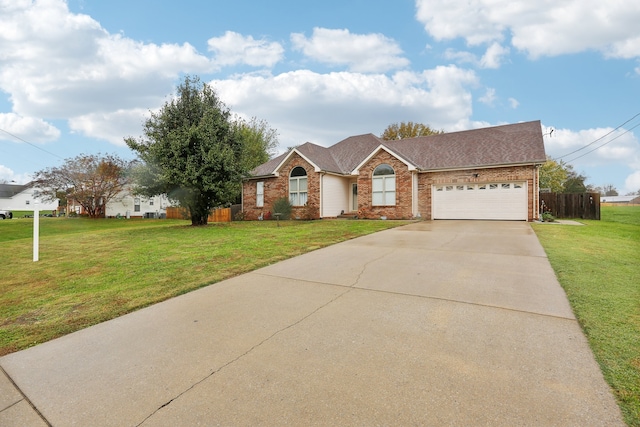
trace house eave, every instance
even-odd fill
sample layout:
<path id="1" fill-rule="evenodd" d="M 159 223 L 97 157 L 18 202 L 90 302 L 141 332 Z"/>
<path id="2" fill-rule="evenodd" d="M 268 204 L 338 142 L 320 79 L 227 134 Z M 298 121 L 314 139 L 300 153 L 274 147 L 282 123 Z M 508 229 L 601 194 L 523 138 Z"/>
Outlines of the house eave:
<path id="1" fill-rule="evenodd" d="M 254 175 L 245 177 L 241 180 L 246 181 L 247 181 L 259 179 L 265 179 L 274 178 L 279 176 L 279 173 L 272 173 L 274 174 Z"/>
<path id="2" fill-rule="evenodd" d="M 320 173 L 327 175 L 330 175 L 345 178 L 350 178 L 352 175 L 348 173 L 347 174 L 343 173 L 325 170 L 321 170 Z"/>
<path id="3" fill-rule="evenodd" d="M 445 172 L 467 170 L 488 169 L 509 167 L 530 166 L 538 166 L 544 163 L 546 161 L 532 161 L 534 162 L 511 163 L 501 163 L 485 165 L 473 165 L 453 167 L 437 168 L 422 169 L 418 169 L 418 172 L 422 173 L 439 172 Z"/>

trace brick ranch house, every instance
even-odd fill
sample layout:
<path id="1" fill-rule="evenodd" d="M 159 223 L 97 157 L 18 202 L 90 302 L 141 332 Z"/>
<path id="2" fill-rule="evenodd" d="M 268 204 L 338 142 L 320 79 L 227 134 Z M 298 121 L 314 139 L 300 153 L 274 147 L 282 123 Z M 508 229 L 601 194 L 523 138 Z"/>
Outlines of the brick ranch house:
<path id="1" fill-rule="evenodd" d="M 243 211 L 246 219 L 254 220 L 272 213 L 274 201 L 287 196 L 293 206 L 292 216 L 296 218 L 330 218 L 351 213 L 363 218 L 413 219 L 477 219 L 533 221 L 538 218 L 539 167 L 546 159 L 540 120 L 521 123 L 393 141 L 386 141 L 370 134 L 349 137 L 328 148 L 308 142 L 257 167 L 243 183 Z"/>

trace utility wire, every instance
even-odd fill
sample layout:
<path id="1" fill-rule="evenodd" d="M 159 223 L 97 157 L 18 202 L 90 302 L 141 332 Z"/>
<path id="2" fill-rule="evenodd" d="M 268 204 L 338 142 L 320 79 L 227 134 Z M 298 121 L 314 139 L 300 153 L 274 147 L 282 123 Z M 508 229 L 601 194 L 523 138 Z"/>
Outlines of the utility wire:
<path id="1" fill-rule="evenodd" d="M 612 142 L 618 138 L 624 135 L 640 125 L 640 123 L 639 123 L 634 126 L 626 130 L 610 140 L 578 156 L 567 161 L 567 163 L 574 161 L 589 154 L 594 151 L 599 149 L 608 144 Z M 587 146 L 584 147 L 580 149 L 581 150 L 587 147 Z M 575 150 L 574 153 L 578 151 L 580 150 Z M 592 143 L 588 145 L 592 145 L 594 143 Z M 562 157 L 566 157 L 568 155 L 566 155 Z"/>
<path id="2" fill-rule="evenodd" d="M 25 143 L 35 148 L 48 154 L 58 158 L 59 159 L 64 160 L 63 158 L 57 155 L 38 146 L 28 141 L 5 130 L 0 128 L 0 132 L 1 131 Z"/>
<path id="3" fill-rule="evenodd" d="M 559 160 L 565 157 L 567 157 L 584 149 L 592 145 L 606 137 L 619 129 L 626 124 L 633 120 L 640 115 L 640 112 L 631 118 L 620 125 L 611 131 L 581 148 L 580 148 L 562 156 L 555 158 L 555 160 Z M 614 140 L 625 133 L 629 131 L 628 129 L 627 131 L 593 150 L 591 150 L 587 153 L 583 154 L 585 155 L 605 145 Z M 574 160 L 583 156 L 583 155 L 579 156 L 572 160 Z M 639 125 L 636 125 L 629 130 L 631 130 Z"/>

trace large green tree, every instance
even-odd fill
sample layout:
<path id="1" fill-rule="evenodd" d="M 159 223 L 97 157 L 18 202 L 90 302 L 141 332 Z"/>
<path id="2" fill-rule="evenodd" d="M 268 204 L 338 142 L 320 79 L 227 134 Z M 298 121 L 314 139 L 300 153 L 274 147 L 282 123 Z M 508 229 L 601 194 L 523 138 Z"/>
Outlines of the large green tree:
<path id="1" fill-rule="evenodd" d="M 556 193 L 562 193 L 564 190 L 564 183 L 567 178 L 567 171 L 562 161 L 559 162 L 547 157 L 547 161 L 540 167 L 539 174 L 539 187 L 542 189 L 549 189 L 549 191 Z"/>
<path id="2" fill-rule="evenodd" d="M 587 177 L 575 171 L 572 165 L 561 160 L 557 161 L 547 157 L 547 161 L 542 165 L 539 172 L 540 189 L 550 189 L 551 192 L 562 193 L 582 193 L 588 191 L 588 187 L 585 183 Z"/>
<path id="3" fill-rule="evenodd" d="M 587 185 L 585 183 L 587 177 L 574 171 L 570 176 L 565 183 L 564 188 L 564 193 L 583 193 L 588 191 Z"/>
<path id="4" fill-rule="evenodd" d="M 247 171 L 247 162 L 243 161 L 245 155 L 242 135 L 232 118 L 230 111 L 219 98 L 213 88 L 196 77 L 187 76 L 178 87 L 176 96 L 157 112 L 152 112 L 143 129 L 144 136 L 138 139 L 125 138 L 127 145 L 137 153 L 143 164 L 136 172 L 136 192 L 149 196 L 165 193 L 189 211 L 192 225 L 206 225 L 211 209 L 235 201 L 240 191 L 242 177 Z"/>
<path id="5" fill-rule="evenodd" d="M 381 138 L 385 140 L 395 140 L 440 134 L 445 132 L 442 130 L 434 130 L 428 125 L 420 123 L 416 123 L 409 121 L 410 122 L 393 123 L 388 126 L 381 135 Z"/>
<path id="6" fill-rule="evenodd" d="M 247 121 L 238 118 L 235 122 L 237 131 L 243 143 L 242 156 L 241 161 L 245 170 L 249 171 L 264 163 L 277 154 L 278 140 L 278 132 L 270 127 L 266 121 L 254 117 Z"/>
<path id="7" fill-rule="evenodd" d="M 132 163 L 113 155 L 87 155 L 83 154 L 74 158 L 66 159 L 61 167 L 53 167 L 36 172 L 34 176 L 35 185 L 38 197 L 45 201 L 50 201 L 59 198 L 66 204 L 66 200 L 73 200 L 82 206 L 91 218 L 99 218 L 104 217 L 106 204 L 120 194 L 130 182 L 129 174 Z"/>

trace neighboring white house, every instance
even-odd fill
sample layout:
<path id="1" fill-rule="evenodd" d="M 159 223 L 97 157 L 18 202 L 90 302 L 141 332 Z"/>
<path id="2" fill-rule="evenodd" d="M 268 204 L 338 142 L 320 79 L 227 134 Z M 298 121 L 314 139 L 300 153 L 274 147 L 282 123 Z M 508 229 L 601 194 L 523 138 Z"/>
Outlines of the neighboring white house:
<path id="1" fill-rule="evenodd" d="M 4 209 L 14 211 L 27 211 L 34 210 L 34 204 L 38 202 L 38 209 L 42 212 L 58 210 L 58 200 L 51 202 L 44 202 L 41 200 L 34 197 L 35 188 L 32 182 L 24 185 L 8 184 L 0 184 L 0 209 Z"/>
<path id="2" fill-rule="evenodd" d="M 107 203 L 105 213 L 106 217 L 115 217 L 119 216 L 126 217 L 136 217 L 159 218 L 166 216 L 166 208 L 171 205 L 166 195 L 160 195 L 151 197 L 135 196 L 124 192 Z"/>

